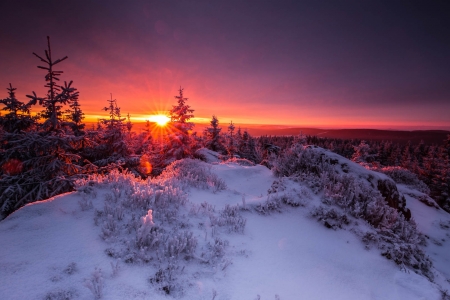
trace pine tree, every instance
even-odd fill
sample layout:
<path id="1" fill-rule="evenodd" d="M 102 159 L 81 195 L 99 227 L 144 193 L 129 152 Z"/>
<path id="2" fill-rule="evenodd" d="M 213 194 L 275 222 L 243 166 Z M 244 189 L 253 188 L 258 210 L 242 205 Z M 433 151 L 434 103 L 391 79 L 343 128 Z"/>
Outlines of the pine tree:
<path id="1" fill-rule="evenodd" d="M 407 145 L 404 147 L 401 159 L 401 163 L 400 164 L 403 168 L 407 169 L 411 167 L 412 160 L 411 157 L 411 143 L 412 142 L 408 141 Z"/>
<path id="2" fill-rule="evenodd" d="M 8 90 L 8 98 L 2 99 L 0 101 L 4 106 L 2 110 L 9 112 L 3 116 L 0 115 L 0 126 L 7 132 L 12 133 L 16 133 L 21 131 L 26 130 L 35 124 L 35 120 L 31 117 L 30 113 L 29 106 L 18 100 L 15 95 L 15 91 L 10 82 Z"/>
<path id="3" fill-rule="evenodd" d="M 78 91 L 65 82 L 64 86 L 59 86 L 55 83 L 62 71 L 54 71 L 52 67 L 68 57 L 53 62 L 51 55 L 49 37 L 48 40 L 48 51 L 46 51 L 46 60 L 33 53 L 49 66 L 39 68 L 47 70 L 46 80 L 49 90 L 45 97 L 39 99 L 33 91 L 33 96 L 28 96 L 31 100 L 27 107 L 38 103 L 44 106 L 45 111 L 41 114 L 45 119 L 43 126 L 37 130 L 30 130 L 12 134 L 4 134 L 7 143 L 1 141 L 2 151 L 0 158 L 0 164 L 2 168 L 0 172 L 0 209 L 2 214 L 7 215 L 24 204 L 48 198 L 73 189 L 75 179 L 89 172 L 95 171 L 95 167 L 88 163 L 84 163 L 79 154 L 83 147 L 90 144 L 89 140 L 84 137 L 77 137 L 71 134 L 69 129 L 64 131 L 62 119 L 62 104 L 73 104 L 78 98 Z"/>
<path id="4" fill-rule="evenodd" d="M 66 110 L 66 117 L 70 122 L 67 123 L 70 128 L 72 128 L 72 130 L 76 136 L 79 136 L 84 134 L 83 129 L 85 128 L 85 124 L 82 123 L 85 114 L 82 112 L 81 107 L 78 101 L 78 93 L 73 99 L 73 100 L 69 105 L 70 108 Z"/>
<path id="5" fill-rule="evenodd" d="M 355 152 L 352 156 L 351 160 L 358 163 L 364 164 L 370 162 L 373 155 L 370 154 L 370 146 L 365 142 L 367 141 L 362 140 L 358 146 L 353 146 Z"/>
<path id="6" fill-rule="evenodd" d="M 235 138 L 236 152 L 240 153 L 242 145 L 242 141 L 243 137 L 240 126 L 238 129 L 236 133 Z"/>
<path id="7" fill-rule="evenodd" d="M 168 147 L 166 150 L 166 163 L 170 163 L 171 161 L 183 158 L 192 156 L 192 150 L 190 146 L 190 142 L 189 131 L 193 129 L 194 123 L 188 121 L 195 116 L 193 114 L 194 110 L 190 106 L 186 104 L 188 98 L 183 97 L 183 89 L 180 87 L 178 96 L 175 96 L 178 104 L 173 106 L 169 113 L 171 119 L 170 124 L 173 131 L 169 136 L 169 142 Z"/>
<path id="8" fill-rule="evenodd" d="M 398 166 L 400 165 L 401 157 L 401 149 L 399 145 L 392 149 L 392 153 L 391 151 L 389 158 L 388 156 L 388 161 L 389 165 L 394 166 Z"/>
<path id="9" fill-rule="evenodd" d="M 242 135 L 242 139 L 240 139 L 239 149 L 239 153 L 240 157 L 247 159 L 251 161 L 255 162 L 256 158 L 256 152 L 255 154 L 256 145 L 254 140 L 249 133 L 245 130 L 243 134 Z M 239 134 L 240 130 L 238 130 Z"/>
<path id="10" fill-rule="evenodd" d="M 231 121 L 228 127 L 228 131 L 227 140 L 228 138 L 227 147 L 228 156 L 233 157 L 237 149 L 236 148 L 235 136 L 234 133 L 235 127 L 232 121 Z"/>
<path id="11" fill-rule="evenodd" d="M 434 168 L 433 173 L 428 175 L 432 177 L 430 188 L 432 195 L 434 195 L 439 205 L 447 211 L 450 212 L 450 171 L 449 142 L 448 138 L 438 149 L 436 149 L 434 161 L 435 165 L 430 167 Z"/>
<path id="12" fill-rule="evenodd" d="M 131 130 L 133 126 L 133 125 L 131 121 L 130 115 L 128 112 L 127 117 L 126 127 L 129 134 L 130 136 L 131 134 Z"/>
<path id="13" fill-rule="evenodd" d="M 117 164 L 123 163 L 129 154 L 129 150 L 126 144 L 124 134 L 125 127 L 124 123 L 125 119 L 121 117 L 120 107 L 117 106 L 117 100 L 113 98 L 111 93 L 110 95 L 110 99 L 107 99 L 108 105 L 102 109 L 109 113 L 109 118 L 103 118 L 99 119 L 100 124 L 104 126 L 104 130 L 99 131 L 100 135 L 100 141 L 99 145 L 90 151 L 89 157 L 99 166 L 105 166 L 112 163 Z"/>
<path id="14" fill-rule="evenodd" d="M 72 87 L 72 80 L 68 83 L 64 81 L 64 85 L 58 85 L 59 77 L 64 71 L 54 71 L 54 66 L 67 59 L 67 55 L 61 59 L 54 60 L 53 62 L 49 36 L 48 38 L 47 36 L 48 50 L 45 50 L 45 58 L 44 58 L 33 52 L 34 55 L 48 66 L 38 66 L 38 68 L 48 71 L 45 77 L 47 84 L 44 86 L 48 88 L 47 96 L 41 97 L 37 97 L 36 93 L 33 90 L 33 95 L 26 95 L 31 99 L 29 103 L 33 105 L 38 103 L 44 107 L 44 111 L 42 111 L 40 115 L 44 120 L 43 127 L 48 131 L 61 130 L 62 110 L 63 105 L 70 104 L 78 99 L 78 93 L 76 89 Z"/>
<path id="15" fill-rule="evenodd" d="M 211 122 L 210 120 L 211 127 L 207 127 L 205 130 L 206 138 L 206 147 L 210 149 L 217 152 L 221 152 L 224 148 L 222 143 L 220 134 L 221 130 L 219 126 L 219 121 L 215 115 L 214 116 L 213 114 Z"/>
<path id="16" fill-rule="evenodd" d="M 190 130 L 192 130 L 195 124 L 188 121 L 195 116 L 193 114 L 194 110 L 189 107 L 186 103 L 188 99 L 183 96 L 183 89 L 180 87 L 178 96 L 175 96 L 178 104 L 174 106 L 169 112 L 172 125 L 183 134 L 187 136 Z"/>

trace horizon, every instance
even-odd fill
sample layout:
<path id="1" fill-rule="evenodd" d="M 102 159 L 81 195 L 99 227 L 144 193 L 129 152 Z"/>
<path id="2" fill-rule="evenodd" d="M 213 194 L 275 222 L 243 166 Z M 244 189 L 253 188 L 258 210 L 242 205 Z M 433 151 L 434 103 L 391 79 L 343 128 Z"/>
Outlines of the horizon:
<path id="1" fill-rule="evenodd" d="M 7 96 L 5 89 L 11 82 L 21 102 L 34 90 L 39 97 L 45 94 L 43 70 L 36 68 L 41 63 L 31 53 L 42 55 L 46 45 L 46 36 L 50 36 L 53 58 L 69 57 L 56 68 L 63 71 L 61 82 L 73 80 L 80 94 L 80 104 L 89 122 L 100 116 L 110 94 L 116 99 L 124 117 L 128 113 L 136 119 L 144 120 L 151 115 L 168 113 L 181 86 L 197 120 L 208 122 L 213 114 L 223 123 L 288 126 L 333 129 L 450 130 L 450 33 L 444 29 L 450 27 L 450 20 L 444 12 L 450 8 L 448 3 L 419 1 L 412 3 L 338 3 L 331 1 L 308 3 L 300 1 L 268 1 L 255 4 L 238 1 L 199 1 L 194 4 L 180 1 L 146 2 L 137 0 L 125 3 L 113 0 L 107 6 L 82 0 L 75 3 L 51 1 L 42 3 L 26 0 L 20 3 L 13 1 L 1 2 L 0 8 L 8 13 L 2 19 L 8 27 L 0 28 L 2 67 L 0 75 L 0 98 Z"/>
<path id="2" fill-rule="evenodd" d="M 376 125 L 361 127 L 349 125 L 345 126 L 334 127 L 330 126 L 314 126 L 294 125 L 272 124 L 236 123 L 233 120 L 233 124 L 237 127 L 240 127 L 244 130 L 248 128 L 252 128 L 253 129 L 257 128 L 262 130 L 265 129 L 269 130 L 284 129 L 309 129 L 332 130 L 368 130 L 401 131 L 450 131 L 450 126 L 395 126 L 383 125 L 385 126 Z M 145 126 L 147 119 L 144 119 L 144 117 L 138 118 L 134 118 L 130 114 L 130 118 L 133 124 L 139 126 Z M 191 122 L 198 126 L 199 124 L 202 129 L 210 125 L 209 121 L 195 121 L 195 120 Z M 229 124 L 229 122 L 223 122 L 219 117 L 219 127 L 227 129 L 226 128 Z M 97 124 L 97 121 L 85 121 L 86 126 L 90 125 Z M 104 115 L 103 118 L 108 116 Z M 194 126 L 194 132 L 196 131 Z M 149 122 L 152 123 L 157 123 L 155 122 Z"/>

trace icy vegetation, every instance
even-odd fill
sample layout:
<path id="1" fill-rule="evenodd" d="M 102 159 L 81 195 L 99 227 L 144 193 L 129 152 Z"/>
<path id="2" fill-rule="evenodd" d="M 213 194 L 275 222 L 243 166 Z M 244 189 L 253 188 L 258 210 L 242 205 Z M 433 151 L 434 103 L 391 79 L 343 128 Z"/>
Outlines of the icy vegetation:
<path id="1" fill-rule="evenodd" d="M 240 164 L 235 160 L 212 165 L 198 160 L 186 159 L 174 161 L 158 178 L 139 180 L 132 173 L 113 171 L 104 175 L 95 174 L 76 181 L 76 192 L 28 205 L 12 214 L 0 223 L 0 237 L 5 246 L 0 249 L 0 299 L 300 299 L 448 299 L 450 269 L 447 240 L 450 236 L 450 216 L 442 210 L 423 205 L 417 198 L 426 194 L 410 186 L 399 184 L 397 201 L 406 203 L 413 217 L 408 220 L 404 215 L 407 207 L 388 203 L 380 191 L 378 182 L 393 181 L 383 174 L 368 170 L 351 161 L 323 149 L 298 145 L 273 160 L 273 173 L 264 166 L 249 166 Z"/>
<path id="2" fill-rule="evenodd" d="M 425 245 L 425 237 L 417 231 L 414 220 L 408 220 L 411 212 L 403 210 L 403 203 L 388 203 L 378 188 L 390 180 L 381 175 L 364 169 L 357 165 L 342 158 L 335 154 L 316 147 L 304 147 L 300 145 L 296 145 L 285 153 L 275 162 L 274 173 L 279 176 L 286 175 L 291 180 L 302 182 L 321 196 L 321 205 L 312 210 L 311 215 L 323 223 L 326 227 L 335 229 L 347 227 L 351 224 L 358 224 L 359 219 L 367 222 L 372 227 L 368 231 L 351 228 L 352 231 L 359 235 L 368 248 L 374 245 L 381 251 L 382 255 L 404 268 L 408 267 L 419 271 L 424 275 L 432 279 L 431 262 L 426 256 L 420 245 Z M 273 188 L 273 192 L 285 191 L 282 180 Z M 285 195 L 284 203 L 290 203 L 296 200 L 286 200 L 290 197 Z M 399 194 L 392 190 L 391 193 Z"/>
<path id="3" fill-rule="evenodd" d="M 225 189 L 226 185 L 218 176 L 210 171 L 211 166 L 199 161 L 188 159 L 174 162 L 156 180 L 138 181 L 131 174 L 112 172 L 105 176 L 92 176 L 77 182 L 77 190 L 85 199 L 95 194 L 95 187 L 107 187 L 107 192 L 103 193 L 104 201 L 104 209 L 94 209 L 94 223 L 101 228 L 100 236 L 108 246 L 104 251 L 107 256 L 126 264 L 151 265 L 157 272 L 148 278 L 149 282 L 160 291 L 170 295 L 182 296 L 186 288 L 194 283 L 184 280 L 179 280 L 180 274 L 186 274 L 191 278 L 192 265 L 199 263 L 208 265 L 214 268 L 225 269 L 230 262 L 224 258 L 228 242 L 220 238 L 221 232 L 236 232 L 243 233 L 246 221 L 241 217 L 238 209 L 228 205 L 218 211 L 210 203 L 193 204 L 188 202 L 187 191 L 191 188 L 210 190 L 214 193 Z M 198 248 L 199 237 L 209 241 Z M 84 201 L 79 204 L 82 210 L 87 209 Z M 205 228 L 206 222 L 212 228 L 209 233 Z M 207 240 L 208 233 L 214 240 Z"/>

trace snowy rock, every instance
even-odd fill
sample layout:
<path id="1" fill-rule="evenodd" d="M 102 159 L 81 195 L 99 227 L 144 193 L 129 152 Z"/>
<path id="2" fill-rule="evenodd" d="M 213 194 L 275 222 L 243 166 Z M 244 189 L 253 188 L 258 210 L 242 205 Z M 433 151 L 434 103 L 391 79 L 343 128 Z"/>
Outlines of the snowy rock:
<path id="1" fill-rule="evenodd" d="M 406 207 L 406 201 L 404 197 L 401 197 L 396 184 L 390 177 L 384 174 L 367 169 L 357 163 L 354 162 L 328 150 L 315 146 L 307 146 L 307 148 L 319 153 L 323 158 L 322 160 L 334 166 L 335 170 L 341 173 L 350 173 L 368 181 L 374 188 L 375 186 L 385 199 L 389 206 L 396 209 L 404 214 L 407 219 L 411 218 L 411 213 Z"/>
<path id="2" fill-rule="evenodd" d="M 206 148 L 200 148 L 195 152 L 195 156 L 198 157 L 199 157 L 204 161 L 210 163 L 218 163 L 222 161 L 222 155 L 217 152 L 210 150 Z"/>

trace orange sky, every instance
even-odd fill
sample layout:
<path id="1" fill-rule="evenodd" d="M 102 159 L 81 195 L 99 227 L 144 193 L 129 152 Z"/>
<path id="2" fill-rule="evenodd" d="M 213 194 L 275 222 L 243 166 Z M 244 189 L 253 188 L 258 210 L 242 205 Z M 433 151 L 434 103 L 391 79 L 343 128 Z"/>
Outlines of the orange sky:
<path id="1" fill-rule="evenodd" d="M 73 80 L 80 93 L 80 102 L 89 122 L 106 115 L 102 109 L 112 93 L 125 117 L 128 112 L 135 121 L 143 121 L 151 114 L 167 112 L 175 102 L 178 89 L 181 85 L 198 121 L 208 121 L 215 114 L 223 125 L 231 120 L 237 124 L 275 124 L 308 127 L 335 128 L 450 129 L 450 30 L 450 21 L 441 2 L 424 2 L 413 6 L 406 3 L 369 1 L 357 5 L 336 1 L 265 1 L 257 4 L 251 1 L 196 1 L 194 5 L 188 1 L 127 1 L 109 0 L 107 6 L 101 3 L 83 0 L 75 2 L 40 1 L 2 1 L 0 8 L 4 12 L 0 29 L 0 89 L 12 83 L 20 100 L 27 101 L 25 96 L 35 90 L 39 97 L 45 93 L 44 71 L 35 67 L 40 63 L 32 52 L 43 55 L 48 34 L 51 38 L 54 58 L 70 57 L 59 65 L 63 71 L 62 80 Z M 0 97 L 7 97 L 4 89 Z"/>

